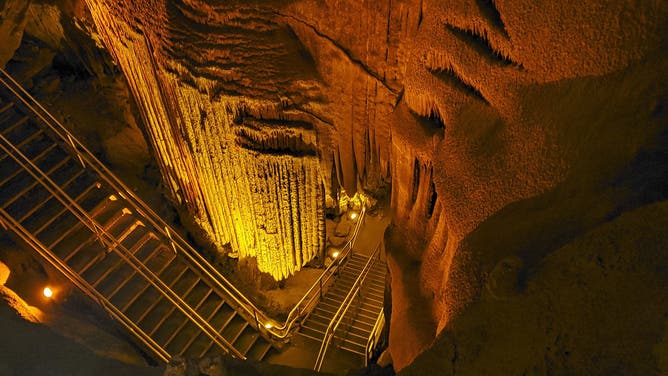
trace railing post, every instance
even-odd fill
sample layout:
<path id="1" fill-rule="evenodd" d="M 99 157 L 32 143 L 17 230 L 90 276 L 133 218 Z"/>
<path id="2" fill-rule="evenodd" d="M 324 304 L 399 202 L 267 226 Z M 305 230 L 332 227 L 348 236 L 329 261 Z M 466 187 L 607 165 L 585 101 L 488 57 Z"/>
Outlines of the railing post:
<path id="1" fill-rule="evenodd" d="M 258 319 L 257 312 L 255 309 L 253 309 L 254 317 L 258 331 L 260 332 L 261 330 L 260 328 L 260 324 Z"/>
<path id="2" fill-rule="evenodd" d="M 169 240 L 171 245 L 174 252 L 174 254 L 176 254 L 178 253 L 170 232 L 168 226 L 165 226 L 164 229 L 167 236 Z"/>
<path id="3" fill-rule="evenodd" d="M 72 138 L 70 134 L 67 134 L 67 138 L 74 151 L 75 151 L 80 162 L 83 168 L 86 168 L 86 166 Z"/>

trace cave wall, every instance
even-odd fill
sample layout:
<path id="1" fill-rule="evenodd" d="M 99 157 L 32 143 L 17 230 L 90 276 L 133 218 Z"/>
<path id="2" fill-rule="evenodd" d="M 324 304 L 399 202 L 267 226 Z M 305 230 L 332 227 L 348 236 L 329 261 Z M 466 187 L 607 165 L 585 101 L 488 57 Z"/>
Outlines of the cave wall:
<path id="1" fill-rule="evenodd" d="M 295 111 L 313 132 L 313 181 L 323 182 L 322 195 L 333 195 L 338 185 L 350 193 L 392 182 L 393 225 L 387 235 L 392 302 L 390 349 L 396 370 L 404 369 L 421 353 L 436 352 L 435 369 L 463 356 L 458 347 L 442 339 L 457 331 L 459 323 L 482 298 L 502 301 L 517 296 L 528 299 L 527 286 L 545 285 L 538 270 L 545 262 L 560 270 L 569 266 L 549 256 L 566 244 L 628 211 L 665 198 L 663 145 L 665 88 L 666 69 L 661 46 L 665 46 L 667 6 L 657 2 L 614 1 L 604 6 L 502 1 L 397 1 L 367 2 L 303 1 L 210 5 L 199 2 L 156 1 L 142 9 L 120 10 L 109 3 L 89 1 L 101 29 L 122 25 L 122 30 L 105 31 L 109 49 L 126 49 L 117 60 L 143 58 L 119 64 L 139 81 L 135 95 L 162 99 L 153 106 L 172 133 L 167 142 L 213 119 L 223 141 L 235 133 L 234 143 L 218 141 L 240 159 L 250 150 L 267 150 L 266 133 L 278 127 L 261 123 L 260 119 L 289 119 Z M 237 203 L 262 200 L 261 193 L 244 188 L 237 174 L 211 180 L 220 187 L 233 181 L 241 199 L 220 205 L 222 212 L 238 210 Z M 180 179 L 202 167 L 181 157 L 183 172 L 171 173 L 175 193 L 185 194 L 190 188 Z M 197 191 L 188 197 L 198 203 L 192 212 L 199 216 L 219 204 Z M 604 311 L 585 308 L 567 313 L 594 326 Z M 243 222 L 249 238 L 255 239 L 259 222 Z M 566 320 L 554 319 L 557 330 L 574 335 Z M 197 156 L 195 146 L 171 146 L 173 156 L 181 149 Z M 316 210 L 295 218 L 301 224 L 315 220 Z M 220 216 L 221 226 L 230 226 L 239 216 Z M 469 352 L 470 367 L 484 359 Z M 484 327 L 489 319 L 482 314 L 476 327 Z M 561 358 L 547 367 L 567 367 Z M 288 171 L 303 163 L 290 158 Z M 591 351 L 576 344 L 570 353 Z M 558 285 L 541 292 L 547 296 L 560 289 Z M 530 334 L 541 329 L 527 325 L 521 327 Z M 646 168 L 655 171 L 644 184 Z M 157 94 L 140 94 L 149 86 Z M 660 315 L 665 306 L 661 305 L 651 314 Z M 294 49 L 281 58 L 274 53 Z M 285 31 L 262 34 L 266 28 Z M 222 165 L 218 160 L 203 171 Z M 201 181 L 200 171 L 190 181 Z M 117 43 L 134 34 L 131 42 Z M 237 236 L 241 229 L 225 230 Z M 641 361 L 628 355 L 628 363 Z M 278 182 L 267 178 L 269 188 Z M 285 203 L 296 198 L 283 195 Z M 525 355 L 540 357 L 543 351 Z"/>
<path id="2" fill-rule="evenodd" d="M 25 25 L 27 21 L 26 13 L 30 2 L 23 1 L 3 0 L 0 3 L 0 40 L 3 42 L 0 48 L 0 67 L 4 67 L 14 54 L 21 42 Z"/>
<path id="3" fill-rule="evenodd" d="M 395 115 L 414 126 L 404 132 L 396 122 L 392 130 L 393 196 L 394 224 L 387 236 L 388 258 L 393 284 L 390 348 L 396 368 L 413 375 L 431 371 L 446 374 L 644 373 L 659 374 L 660 355 L 652 349 L 661 342 L 666 309 L 664 250 L 659 246 L 646 247 L 638 237 L 647 230 L 639 216 L 622 226 L 610 226 L 621 214 L 666 199 L 666 87 L 665 44 L 667 13 L 666 4 L 617 1 L 601 6 L 572 6 L 563 2 L 514 2 L 500 1 L 424 1 L 422 19 L 409 48 L 404 80 L 404 95 Z M 634 303 L 650 310 L 644 312 L 648 329 L 638 329 L 633 307 L 618 308 L 629 296 L 618 284 L 628 270 L 624 288 L 649 293 Z M 636 262 L 639 256 L 657 260 L 658 269 Z M 642 213 L 652 213 L 663 219 L 663 210 L 655 207 Z M 660 245 L 664 237 L 656 233 L 647 236 Z M 612 241 L 618 254 L 600 245 Z M 547 270 L 564 273 L 558 282 Z M 598 255 L 600 264 L 592 268 L 589 262 Z M 412 366 L 408 366 L 423 350 L 425 354 Z M 603 335 L 609 325 L 613 337 Z"/>
<path id="4" fill-rule="evenodd" d="M 283 279 L 323 249 L 323 203 L 341 187 L 349 194 L 359 190 L 373 191 L 391 182 L 393 223 L 386 236 L 391 286 L 390 352 L 396 369 L 410 375 L 430 371 L 440 374 L 665 373 L 668 302 L 664 228 L 668 173 L 666 128 L 668 8 L 665 2 L 612 1 L 605 4 L 515 1 L 276 1 L 219 3 L 157 0 L 141 2 L 86 1 L 104 42 L 125 75 L 145 121 L 149 140 L 173 197 L 181 202 L 222 250 L 230 246 L 244 257 L 256 257 L 261 269 Z M 13 30 L 23 28 L 19 16 Z"/>
<path id="5" fill-rule="evenodd" d="M 271 66 L 284 54 L 302 54 L 287 34 L 276 43 L 268 45 L 262 55 L 243 50 L 259 43 L 269 34 L 286 34 L 288 30 L 270 21 L 262 9 L 226 6 L 211 11 L 206 4 L 167 3 L 144 3 L 90 2 L 90 9 L 108 47 L 127 77 L 148 126 L 149 138 L 172 194 L 190 213 L 221 250 L 228 244 L 243 257 L 257 257 L 259 269 L 281 279 L 292 274 L 322 250 L 324 242 L 323 185 L 315 148 L 315 133 L 312 116 L 295 109 L 288 92 L 311 86 L 310 77 L 284 77 L 282 82 L 272 81 L 270 73 L 282 67 Z M 219 14 L 217 19 L 206 18 L 210 14 Z M 201 46 L 201 50 L 193 49 L 190 43 Z"/>
<path id="6" fill-rule="evenodd" d="M 257 2 L 234 2 L 224 5 L 193 1 L 115 2 L 91 1 L 87 2 L 103 41 L 125 74 L 147 127 L 147 134 L 171 194 L 190 213 L 219 250 L 238 252 L 240 257 L 256 257 L 260 271 L 271 273 L 277 280 L 287 277 L 324 251 L 324 207 L 328 197 L 332 203 L 343 189 L 350 196 L 360 190 L 379 191 L 390 181 L 390 116 L 400 97 L 399 42 L 407 12 L 388 3 L 356 5 L 360 13 L 350 13 L 349 3 Z M 360 49 L 356 39 L 344 38 L 351 23 L 375 45 Z M 329 17 L 334 12 L 342 17 Z"/>

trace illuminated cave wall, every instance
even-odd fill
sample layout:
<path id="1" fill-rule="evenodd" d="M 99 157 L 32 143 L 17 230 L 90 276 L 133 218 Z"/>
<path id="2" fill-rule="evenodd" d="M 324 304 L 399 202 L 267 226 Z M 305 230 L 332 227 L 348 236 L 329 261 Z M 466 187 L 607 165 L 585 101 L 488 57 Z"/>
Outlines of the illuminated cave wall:
<path id="1" fill-rule="evenodd" d="M 389 117 L 399 97 L 398 84 L 388 84 L 379 75 L 397 78 L 396 68 L 372 72 L 310 22 L 335 9 L 316 7 L 285 6 L 285 2 L 265 2 L 259 5 L 236 2 L 212 5 L 204 1 L 148 1 L 144 2 L 89 0 L 88 5 L 102 39 L 127 79 L 145 120 L 148 135 L 170 193 L 182 204 L 221 251 L 228 245 L 242 257 L 257 257 L 259 269 L 281 279 L 291 275 L 325 248 L 324 212 L 326 197 L 335 197 L 338 189 L 344 188 L 351 195 L 360 189 L 374 190 L 383 186 L 389 178 Z M 387 35 L 388 12 L 380 9 L 360 25 L 360 32 Z M 366 51 L 364 58 L 388 60 L 387 42 Z M 338 5 L 338 13 L 352 17 L 344 5 Z M 329 32 L 336 32 L 341 25 L 335 25 Z"/>
<path id="2" fill-rule="evenodd" d="M 277 86 L 308 87 L 308 77 L 278 83 L 267 77 L 275 67 L 271 62 L 277 55 L 300 52 L 285 43 L 267 47 L 265 54 L 254 59 L 244 54 L 244 44 L 256 47 L 257 39 L 266 33 L 282 33 L 279 26 L 263 20 L 261 14 L 245 14 L 221 9 L 229 17 L 216 20 L 197 18 L 206 14 L 187 13 L 187 7 L 169 9 L 161 2 L 110 2 L 89 2 L 91 12 L 107 46 L 126 76 L 146 121 L 148 134 L 170 191 L 194 216 L 198 224 L 220 248 L 228 244 L 243 257 L 256 256 L 259 268 L 279 279 L 289 276 L 311 259 L 324 247 L 323 185 L 316 149 L 316 138 L 312 116 L 292 108 L 291 98 L 278 98 Z M 191 50 L 191 44 L 203 45 L 201 50 Z M 198 30 L 197 25 L 207 23 L 206 30 Z M 243 77 L 252 77 L 254 82 L 245 82 Z M 248 29 L 257 30 L 256 36 Z"/>
<path id="3" fill-rule="evenodd" d="M 390 280 L 387 304 L 391 306 L 389 348 L 395 369 L 407 374 L 668 374 L 668 277 L 667 126 L 668 2 L 567 2 L 520 0 L 468 1 L 412 0 L 319 0 L 227 2 L 212 7 L 203 1 L 135 1 L 87 0 L 102 37 L 128 79 L 143 115 L 166 182 L 222 249 L 229 243 L 246 255 L 266 248 L 264 267 L 271 269 L 271 257 L 283 258 L 286 275 L 301 264 L 290 243 L 306 245 L 321 242 L 322 199 L 340 185 L 350 192 L 382 186 L 391 174 L 393 219 L 385 240 Z M 25 4 L 14 0 L 14 23 L 0 23 L 0 63 L 18 41 Z"/>

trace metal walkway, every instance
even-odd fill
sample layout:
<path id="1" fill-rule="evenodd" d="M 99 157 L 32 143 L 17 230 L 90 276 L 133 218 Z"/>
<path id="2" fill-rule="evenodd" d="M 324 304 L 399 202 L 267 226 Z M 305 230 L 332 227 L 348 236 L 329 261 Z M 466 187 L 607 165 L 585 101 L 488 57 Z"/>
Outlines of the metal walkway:
<path id="1" fill-rule="evenodd" d="M 370 338 L 378 330 L 377 323 L 382 315 L 386 268 L 385 263 L 379 259 L 377 253 L 370 258 L 361 254 L 353 253 L 333 284 L 320 301 L 314 310 L 305 321 L 299 332 L 303 336 L 313 339 L 321 343 L 321 362 L 323 362 L 329 341 L 336 343 L 338 348 L 359 355 L 362 362 L 366 359 Z"/>
<path id="2" fill-rule="evenodd" d="M 342 249 L 337 260 L 328 266 L 289 313 L 284 323 L 277 323 L 254 305 L 127 187 L 32 97 L 4 71 L 0 68 L 0 225 L 18 240 L 33 250 L 83 292 L 96 301 L 135 338 L 138 344 L 157 360 L 167 362 L 175 355 L 194 358 L 225 352 L 239 358 L 261 359 L 303 325 L 302 333 L 322 341 L 316 368 L 320 367 L 332 340 L 346 349 L 369 358 L 383 324 L 382 296 L 385 266 L 379 259 L 380 243 L 370 258 L 354 253 L 352 248 L 365 214 L 364 207 L 351 238 Z"/>
<path id="3" fill-rule="evenodd" d="M 0 83 L 4 86 L 0 93 L 0 221 L 3 227 L 36 252 L 90 297 L 98 302 L 121 324 L 157 359 L 167 362 L 174 356 L 198 357 L 223 352 L 241 358 L 262 359 L 272 347 L 271 336 L 260 319 L 268 320 L 211 266 L 97 160 L 16 83 L 4 71 L 0 71 Z"/>

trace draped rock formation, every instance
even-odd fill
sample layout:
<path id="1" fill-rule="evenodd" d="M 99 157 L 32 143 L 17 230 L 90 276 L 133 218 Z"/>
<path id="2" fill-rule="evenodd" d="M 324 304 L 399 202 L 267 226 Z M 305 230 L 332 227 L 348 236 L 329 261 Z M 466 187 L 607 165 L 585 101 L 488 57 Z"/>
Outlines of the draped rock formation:
<path id="1" fill-rule="evenodd" d="M 323 250 L 325 237 L 324 210 L 326 196 L 335 198 L 342 187 L 352 196 L 359 188 L 374 189 L 382 187 L 389 174 L 389 114 L 396 101 L 398 89 L 391 88 L 375 75 L 367 72 L 341 48 L 301 18 L 298 8 L 292 15 L 277 3 L 259 4 L 240 2 L 213 4 L 203 1 L 88 1 L 90 11 L 105 44 L 127 78 L 147 127 L 147 133 L 171 195 L 184 206 L 217 247 L 222 250 L 228 245 L 242 257 L 256 257 L 259 269 L 281 279 L 291 275 Z"/>
<path id="2" fill-rule="evenodd" d="M 103 41 L 126 77 L 145 121 L 147 134 L 171 195 L 182 204 L 223 253 L 230 247 L 244 257 L 257 257 L 259 268 L 279 279 L 288 276 L 324 249 L 324 203 L 335 203 L 340 192 L 378 191 L 391 182 L 392 225 L 385 236 L 390 282 L 385 295 L 389 326 L 389 349 L 396 369 L 411 374 L 668 374 L 668 259 L 665 230 L 668 222 L 668 48 L 668 2 L 623 0 L 570 2 L 525 0 L 298 0 L 288 1 L 120 0 L 85 0 Z M 24 23 L 25 3 L 0 0 L 0 37 L 0 64 L 16 48 L 19 32 L 60 35 L 56 14 L 41 6 L 44 22 Z"/>

